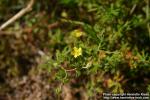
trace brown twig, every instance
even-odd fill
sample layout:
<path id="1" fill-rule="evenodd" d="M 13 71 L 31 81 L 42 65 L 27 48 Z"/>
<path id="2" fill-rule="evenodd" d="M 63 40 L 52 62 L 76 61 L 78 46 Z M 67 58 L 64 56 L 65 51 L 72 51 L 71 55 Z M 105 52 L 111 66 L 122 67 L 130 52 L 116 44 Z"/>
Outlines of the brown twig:
<path id="1" fill-rule="evenodd" d="M 50 29 L 58 27 L 60 23 L 57 21 L 53 23 L 49 25 L 48 24 L 48 29 Z"/>
<path id="2" fill-rule="evenodd" d="M 33 3 L 34 5 L 35 0 L 30 0 L 30 2 L 28 4 L 26 8 L 24 8 L 21 10 L 15 15 L 3 24 L 0 26 L 0 30 L 3 30 L 4 29 L 11 24 L 21 17 L 28 12 L 30 12 L 32 9 Z"/>

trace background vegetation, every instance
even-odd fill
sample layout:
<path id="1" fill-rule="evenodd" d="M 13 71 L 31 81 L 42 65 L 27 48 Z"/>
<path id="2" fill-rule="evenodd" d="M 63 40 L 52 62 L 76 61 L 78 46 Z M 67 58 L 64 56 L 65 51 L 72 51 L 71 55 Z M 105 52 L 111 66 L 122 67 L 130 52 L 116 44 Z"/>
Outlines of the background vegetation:
<path id="1" fill-rule="evenodd" d="M 107 92 L 117 93 L 136 92 L 150 92 L 150 74 L 149 76 L 150 68 L 150 11 L 149 0 L 74 0 L 36 0 L 31 11 L 9 26 L 4 30 L 0 32 L 0 98 L 4 98 L 16 100 L 28 99 L 31 100 L 71 100 L 100 100 L 102 97 L 102 93 Z M 23 8 L 25 7 L 28 2 L 24 0 L 0 0 L 0 24 L 5 22 Z"/>

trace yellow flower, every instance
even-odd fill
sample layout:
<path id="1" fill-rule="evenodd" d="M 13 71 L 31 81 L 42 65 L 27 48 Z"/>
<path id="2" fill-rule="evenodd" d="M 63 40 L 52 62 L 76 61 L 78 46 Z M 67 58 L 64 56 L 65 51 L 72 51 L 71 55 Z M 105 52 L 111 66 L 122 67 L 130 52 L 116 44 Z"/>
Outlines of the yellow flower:
<path id="1" fill-rule="evenodd" d="M 80 48 L 74 47 L 72 52 L 70 53 L 76 58 L 81 55 L 82 55 L 82 48 Z"/>
<path id="2" fill-rule="evenodd" d="M 68 16 L 67 12 L 65 11 L 64 10 L 61 14 L 62 17 L 67 18 Z"/>
<path id="3" fill-rule="evenodd" d="M 77 38 L 82 36 L 82 35 L 85 33 L 78 29 L 74 30 L 72 33 L 76 38 L 77 36 Z"/>

